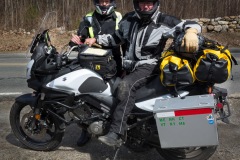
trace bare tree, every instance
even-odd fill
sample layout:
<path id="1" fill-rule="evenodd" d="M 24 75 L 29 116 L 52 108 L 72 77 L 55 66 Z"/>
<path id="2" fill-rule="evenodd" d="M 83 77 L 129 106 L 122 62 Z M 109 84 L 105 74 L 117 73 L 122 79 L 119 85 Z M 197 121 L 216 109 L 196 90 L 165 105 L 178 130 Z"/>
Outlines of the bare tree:
<path id="1" fill-rule="evenodd" d="M 45 15 L 46 12 L 52 11 L 56 11 L 58 15 L 58 25 L 68 27 L 66 28 L 73 29 L 78 26 L 79 22 L 85 14 L 93 10 L 94 10 L 93 1 L 94 0 L 31 0 L 0 0 L 0 6 L 3 10 L 0 10 L 0 29 L 18 29 L 19 27 L 29 29 L 37 27 L 37 24 L 41 18 Z M 220 16 L 225 16 L 240 15 L 240 0 L 180 0 L 161 0 L 160 11 L 182 18 L 188 19 L 191 18 L 202 18 L 200 17 L 212 18 Z M 116 0 L 117 6 L 117 11 L 119 11 L 123 14 L 133 10 L 132 0 Z"/>

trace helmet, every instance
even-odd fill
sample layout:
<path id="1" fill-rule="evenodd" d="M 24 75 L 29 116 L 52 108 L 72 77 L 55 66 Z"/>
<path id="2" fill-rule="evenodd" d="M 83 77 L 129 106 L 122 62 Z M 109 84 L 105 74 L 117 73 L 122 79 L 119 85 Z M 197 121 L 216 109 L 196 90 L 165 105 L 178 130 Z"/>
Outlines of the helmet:
<path id="1" fill-rule="evenodd" d="M 101 15 L 108 15 L 112 13 L 116 7 L 116 5 L 115 0 L 110 0 L 110 5 L 106 6 L 100 6 L 99 1 L 100 0 L 94 0 L 94 4 L 96 8 L 97 13 L 99 13 Z"/>
<path id="2" fill-rule="evenodd" d="M 134 9 L 136 13 L 140 19 L 151 19 L 152 15 L 157 11 L 158 11 L 159 6 L 160 4 L 159 0 L 133 0 L 133 3 Z M 144 1 L 149 2 L 153 2 L 154 4 L 154 5 L 152 9 L 153 10 L 147 11 L 141 11 L 140 7 L 139 6 L 139 2 L 146 2 Z"/>

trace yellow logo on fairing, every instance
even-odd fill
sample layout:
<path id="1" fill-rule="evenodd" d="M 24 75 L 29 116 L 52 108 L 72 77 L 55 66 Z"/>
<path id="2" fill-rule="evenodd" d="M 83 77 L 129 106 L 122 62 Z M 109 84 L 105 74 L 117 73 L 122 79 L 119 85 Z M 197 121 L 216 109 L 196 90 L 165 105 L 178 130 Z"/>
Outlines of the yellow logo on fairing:
<path id="1" fill-rule="evenodd" d="M 99 65 L 95 65 L 95 70 L 100 70 L 101 68 L 101 66 Z"/>

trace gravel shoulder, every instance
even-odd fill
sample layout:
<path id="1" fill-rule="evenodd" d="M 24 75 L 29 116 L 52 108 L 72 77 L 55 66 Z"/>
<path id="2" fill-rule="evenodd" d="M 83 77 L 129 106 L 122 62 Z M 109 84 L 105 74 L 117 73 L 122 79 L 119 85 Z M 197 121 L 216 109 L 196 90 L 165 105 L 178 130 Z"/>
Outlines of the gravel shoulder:
<path id="1" fill-rule="evenodd" d="M 79 159 L 84 160 L 112 160 L 115 152 L 112 148 L 98 142 L 97 138 L 93 138 L 89 143 L 82 147 L 78 147 L 76 144 L 77 138 L 81 131 L 81 129 L 74 125 L 67 127 L 64 138 L 58 149 L 54 150 L 56 151 L 44 152 L 34 151 L 26 148 L 17 140 L 11 131 L 9 120 L 9 114 L 11 106 L 13 103 L 13 101 L 1 101 L 0 104 L 0 155 L 1 159 L 6 160 L 71 160 L 75 160 Z M 240 160 L 240 141 L 239 137 L 240 133 L 240 119 L 238 118 L 240 115 L 240 108 L 238 107 L 240 104 L 240 100 L 232 98 L 229 101 L 231 105 L 232 112 L 232 116 L 230 118 L 230 124 L 225 124 L 221 122 L 218 122 L 219 140 L 220 143 L 217 150 L 210 160 Z M 148 152 L 144 153 L 136 153 L 130 152 L 126 147 L 122 147 L 119 152 L 118 160 L 144 160 L 148 159 L 153 160 L 163 160 L 154 149 Z"/>

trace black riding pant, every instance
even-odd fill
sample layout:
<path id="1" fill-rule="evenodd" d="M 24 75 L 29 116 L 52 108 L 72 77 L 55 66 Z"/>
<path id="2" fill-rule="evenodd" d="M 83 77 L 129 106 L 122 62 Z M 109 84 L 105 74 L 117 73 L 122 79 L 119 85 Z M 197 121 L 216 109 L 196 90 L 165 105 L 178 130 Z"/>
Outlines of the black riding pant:
<path id="1" fill-rule="evenodd" d="M 116 66 L 117 71 L 116 75 L 117 77 L 121 77 L 122 73 L 123 73 L 122 66 L 122 59 L 121 54 L 120 47 L 116 47 L 118 48 L 115 48 L 112 50 L 114 58 L 114 59 L 116 62 L 117 68 Z"/>
<path id="2" fill-rule="evenodd" d="M 156 67 L 157 65 L 144 64 L 136 68 L 133 72 L 126 76 L 124 78 L 120 83 L 118 87 L 117 97 L 119 101 L 119 102 L 113 114 L 113 120 L 110 129 L 110 131 L 123 135 L 125 130 L 126 130 L 127 125 L 126 127 L 127 118 L 129 114 L 135 105 L 135 100 L 136 90 L 140 88 L 146 84 L 153 76 L 152 75 L 156 74 Z"/>

